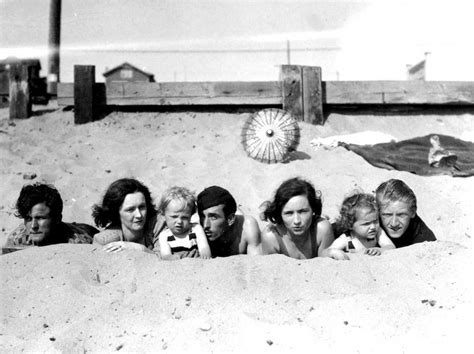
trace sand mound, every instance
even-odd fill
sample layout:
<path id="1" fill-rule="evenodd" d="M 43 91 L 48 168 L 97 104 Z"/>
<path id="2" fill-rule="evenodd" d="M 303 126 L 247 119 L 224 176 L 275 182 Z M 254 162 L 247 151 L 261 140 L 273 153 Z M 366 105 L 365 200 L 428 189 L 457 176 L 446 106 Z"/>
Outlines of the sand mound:
<path id="1" fill-rule="evenodd" d="M 458 244 L 440 241 L 388 252 L 380 257 L 354 256 L 351 261 L 339 262 L 328 259 L 297 261 L 280 255 L 260 257 L 241 256 L 206 261 L 193 259 L 171 262 L 159 261 L 155 256 L 132 251 L 114 255 L 108 254 L 91 245 L 61 245 L 32 249 L 5 255 L 0 260 L 4 276 L 1 294 L 3 308 L 2 351 L 45 351 L 49 352 L 112 351 L 188 350 L 202 352 L 217 351 L 299 351 L 317 348 L 321 351 L 380 352 L 399 352 L 463 350 L 462 344 L 467 344 L 469 291 L 468 287 L 471 277 L 467 270 L 472 263 L 469 249 Z"/>

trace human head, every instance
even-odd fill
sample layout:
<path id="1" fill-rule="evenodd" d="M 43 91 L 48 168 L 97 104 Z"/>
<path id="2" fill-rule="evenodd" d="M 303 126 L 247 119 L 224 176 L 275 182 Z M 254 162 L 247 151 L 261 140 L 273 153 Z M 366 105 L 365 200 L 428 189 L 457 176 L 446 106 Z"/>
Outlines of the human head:
<path id="1" fill-rule="evenodd" d="M 192 227 L 191 220 L 192 215 L 195 213 L 196 207 L 196 201 L 193 193 L 189 190 L 183 187 L 172 187 L 165 191 L 161 199 L 159 207 L 159 212 L 164 215 L 167 227 L 169 228 L 174 235 L 180 235 L 189 231 Z"/>
<path id="2" fill-rule="evenodd" d="M 171 201 L 179 201 L 182 206 L 182 210 L 187 209 L 191 215 L 195 213 L 196 209 L 196 199 L 193 193 L 189 190 L 187 188 L 174 186 L 165 191 L 161 197 L 159 206 L 158 211 L 162 214 L 164 214 L 167 207 Z"/>
<path id="3" fill-rule="evenodd" d="M 283 209 L 290 199 L 296 196 L 306 196 L 313 213 L 314 213 L 313 220 L 314 220 L 320 216 L 322 209 L 321 192 L 315 190 L 314 186 L 309 182 L 299 177 L 295 177 L 284 181 L 277 189 L 273 201 L 267 204 L 266 210 L 262 213 L 265 219 L 277 224 L 283 225 L 282 212 Z"/>
<path id="4" fill-rule="evenodd" d="M 362 193 L 354 193 L 344 199 L 340 210 L 340 214 L 338 219 L 336 222 L 336 228 L 341 232 L 345 232 L 353 229 L 354 224 L 358 219 L 362 215 L 366 212 L 375 213 L 378 218 L 378 209 L 376 201 L 374 196 L 370 194 Z"/>
<path id="5" fill-rule="evenodd" d="M 376 191 L 376 198 L 379 206 L 382 225 L 384 229 L 391 238 L 400 238 L 405 232 L 408 229 L 411 219 L 415 217 L 417 209 L 417 203 L 415 194 L 403 181 L 396 179 L 390 179 L 379 186 Z"/>
<path id="6" fill-rule="evenodd" d="M 235 214 L 237 207 L 235 200 L 228 190 L 218 186 L 212 186 L 204 189 L 197 197 L 197 207 L 201 225 L 203 226 L 205 233 L 209 241 L 214 241 L 225 234 L 233 224 L 235 220 Z"/>
<path id="7" fill-rule="evenodd" d="M 146 227 L 148 227 L 151 219 L 156 214 L 156 210 L 153 204 L 150 192 L 147 187 L 137 180 L 130 178 L 123 178 L 115 181 L 109 186 L 100 205 L 94 205 L 92 215 L 97 226 L 102 227 L 111 226 L 120 227 L 121 225 L 119 211 L 124 201 L 125 197 L 129 194 L 142 193 L 145 199 L 147 214 Z"/>
<path id="8" fill-rule="evenodd" d="M 16 203 L 16 210 L 15 215 L 24 220 L 25 225 L 28 234 L 34 243 L 41 244 L 53 235 L 54 229 L 62 220 L 62 216 L 63 202 L 58 191 L 54 186 L 42 183 L 37 183 L 30 185 L 26 185 L 21 189 L 19 197 Z"/>
<path id="9" fill-rule="evenodd" d="M 397 179 L 391 179 L 384 182 L 379 185 L 376 190 L 376 196 L 377 202 L 380 208 L 385 207 L 389 202 L 402 201 L 407 203 L 410 209 L 413 213 L 417 213 L 417 200 L 415 194 L 411 188 L 401 180 Z"/>

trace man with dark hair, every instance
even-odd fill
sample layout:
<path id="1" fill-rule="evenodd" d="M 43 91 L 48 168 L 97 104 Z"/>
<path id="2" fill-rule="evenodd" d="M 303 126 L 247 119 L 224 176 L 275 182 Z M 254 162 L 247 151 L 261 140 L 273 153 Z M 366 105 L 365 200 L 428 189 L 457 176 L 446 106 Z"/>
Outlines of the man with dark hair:
<path id="1" fill-rule="evenodd" d="M 237 213 L 237 206 L 235 200 L 227 190 L 218 186 L 212 186 L 203 190 L 197 197 L 197 205 L 200 222 L 203 227 L 209 243 L 213 257 L 223 257 L 241 254 L 257 255 L 262 254 L 261 247 L 260 229 L 256 220 L 251 216 Z"/>
<path id="2" fill-rule="evenodd" d="M 62 216 L 63 202 L 59 193 L 55 187 L 41 183 L 36 183 L 31 185 L 25 185 L 20 192 L 16 205 L 16 209 L 15 216 L 23 219 L 23 224 L 19 225 L 8 237 L 7 241 L 4 247 L 9 248 L 33 246 L 43 246 L 61 243 L 92 243 L 93 235 L 99 231 L 91 226 L 86 224 L 72 223 L 66 223 L 62 222 Z"/>

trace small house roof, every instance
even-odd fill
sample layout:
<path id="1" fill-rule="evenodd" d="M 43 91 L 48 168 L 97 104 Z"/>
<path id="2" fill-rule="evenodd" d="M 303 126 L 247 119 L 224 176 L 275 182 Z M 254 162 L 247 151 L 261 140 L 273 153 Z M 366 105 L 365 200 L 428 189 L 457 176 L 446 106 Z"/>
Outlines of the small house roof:
<path id="1" fill-rule="evenodd" d="M 153 74 L 149 73 L 146 72 L 127 62 L 125 62 L 103 73 L 104 78 L 105 77 L 109 76 L 113 73 L 119 70 L 126 68 L 132 69 L 136 71 L 141 72 L 142 74 L 151 78 L 155 77 L 154 76 Z"/>

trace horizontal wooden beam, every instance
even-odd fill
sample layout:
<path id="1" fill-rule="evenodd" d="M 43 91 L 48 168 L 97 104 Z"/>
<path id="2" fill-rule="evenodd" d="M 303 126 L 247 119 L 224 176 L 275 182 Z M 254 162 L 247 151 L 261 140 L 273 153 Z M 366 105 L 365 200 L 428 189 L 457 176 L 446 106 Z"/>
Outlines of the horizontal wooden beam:
<path id="1" fill-rule="evenodd" d="M 445 105 L 456 104 L 474 105 L 474 82 L 448 82 L 426 81 L 332 81 L 322 83 L 325 98 L 324 103 L 329 104 L 435 104 L 441 104 Z"/>
<path id="2" fill-rule="evenodd" d="M 97 98 L 99 104 L 108 105 L 262 105 L 282 105 L 282 92 L 280 81 L 273 82 L 200 82 L 170 83 L 113 83 L 108 85 L 97 83 L 94 92 L 101 96 Z M 323 104 L 337 105 L 358 104 L 404 104 L 415 105 L 419 104 L 442 105 L 474 105 L 474 82 L 401 81 L 325 81 L 321 82 Z M 58 104 L 63 106 L 74 105 L 74 83 L 64 83 L 58 85 Z"/>
<path id="3" fill-rule="evenodd" d="M 187 83 L 122 83 L 96 84 L 98 93 L 105 91 L 104 103 L 98 98 L 99 104 L 114 105 L 225 105 L 272 105 L 281 104 L 281 91 L 279 82 L 191 82 Z M 74 84 L 59 84 L 58 93 L 58 105 L 74 105 Z"/>

